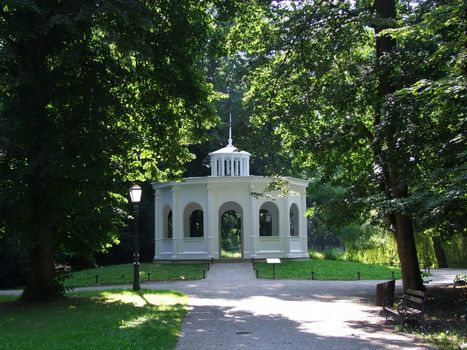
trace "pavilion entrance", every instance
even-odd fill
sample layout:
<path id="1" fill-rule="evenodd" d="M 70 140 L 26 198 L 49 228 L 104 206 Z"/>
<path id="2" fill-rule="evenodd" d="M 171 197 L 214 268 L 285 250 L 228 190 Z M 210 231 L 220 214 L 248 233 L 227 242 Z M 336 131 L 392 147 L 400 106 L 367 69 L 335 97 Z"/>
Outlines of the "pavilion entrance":
<path id="1" fill-rule="evenodd" d="M 236 202 L 226 202 L 219 208 L 219 230 L 220 258 L 229 259 L 243 258 L 243 249 L 242 216 L 242 208 Z"/>

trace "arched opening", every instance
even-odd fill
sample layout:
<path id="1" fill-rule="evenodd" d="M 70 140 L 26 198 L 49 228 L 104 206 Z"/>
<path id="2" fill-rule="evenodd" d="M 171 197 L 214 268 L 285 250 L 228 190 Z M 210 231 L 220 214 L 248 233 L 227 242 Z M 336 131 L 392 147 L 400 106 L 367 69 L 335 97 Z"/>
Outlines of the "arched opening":
<path id="1" fill-rule="evenodd" d="M 165 206 L 163 215 L 164 221 L 163 237 L 166 239 L 172 239 L 173 237 L 173 215 L 170 206 Z"/>
<path id="2" fill-rule="evenodd" d="M 219 210 L 219 229 L 220 235 L 219 239 L 220 249 L 220 258 L 241 258 L 243 254 L 242 229 L 242 208 L 236 202 L 227 202 L 222 205 Z"/>
<path id="3" fill-rule="evenodd" d="M 299 214 L 298 207 L 296 204 L 292 204 L 290 208 L 290 214 L 289 212 L 290 218 L 290 236 L 299 236 Z"/>
<path id="4" fill-rule="evenodd" d="M 203 211 L 200 205 L 196 203 L 190 203 L 185 207 L 184 212 L 184 237 L 192 237 L 190 238 L 199 237 L 204 237 L 204 224 Z"/>
<path id="5" fill-rule="evenodd" d="M 261 207 L 259 211 L 259 236 L 279 236 L 279 212 L 277 207 L 274 203 L 270 202 L 265 202 Z"/>

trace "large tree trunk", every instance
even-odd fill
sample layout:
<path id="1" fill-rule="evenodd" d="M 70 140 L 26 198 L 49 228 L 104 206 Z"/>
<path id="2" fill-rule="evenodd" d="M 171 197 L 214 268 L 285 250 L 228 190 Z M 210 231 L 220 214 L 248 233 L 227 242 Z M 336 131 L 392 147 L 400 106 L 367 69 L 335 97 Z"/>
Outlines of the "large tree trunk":
<path id="1" fill-rule="evenodd" d="M 407 185 L 400 173 L 399 157 L 396 145 L 396 140 L 393 116 L 387 120 L 381 121 L 383 103 L 385 96 L 394 92 L 395 88 L 392 81 L 392 69 L 391 64 L 383 61 L 385 56 L 390 54 L 396 46 L 396 41 L 389 36 L 383 35 L 376 37 L 377 70 L 379 83 L 378 96 L 379 102 L 375 108 L 375 115 L 376 143 L 380 145 L 385 144 L 387 148 L 386 155 L 382 155 L 382 146 L 375 148 L 378 150 L 376 154 L 377 164 L 381 165 L 384 178 L 382 182 L 387 199 L 401 199 L 408 195 Z M 423 281 L 420 272 L 412 223 L 410 217 L 398 210 L 389 213 L 390 223 L 395 233 L 398 249 L 399 260 L 401 264 L 403 289 L 424 289 Z M 396 11 L 395 0 L 375 0 L 374 5 L 378 19 L 375 29 L 376 34 L 394 25 L 396 18 Z"/>
<path id="2" fill-rule="evenodd" d="M 444 249 L 442 246 L 442 242 L 440 237 L 436 236 L 432 236 L 432 240 L 435 254 L 439 268 L 448 268 L 447 258 L 446 257 Z"/>
<path id="3" fill-rule="evenodd" d="M 40 243 L 35 246 L 31 254 L 31 271 L 29 280 L 24 290 L 21 299 L 29 301 L 47 301 L 56 299 L 59 294 L 55 282 L 54 252 L 52 247 L 46 243 Z"/>

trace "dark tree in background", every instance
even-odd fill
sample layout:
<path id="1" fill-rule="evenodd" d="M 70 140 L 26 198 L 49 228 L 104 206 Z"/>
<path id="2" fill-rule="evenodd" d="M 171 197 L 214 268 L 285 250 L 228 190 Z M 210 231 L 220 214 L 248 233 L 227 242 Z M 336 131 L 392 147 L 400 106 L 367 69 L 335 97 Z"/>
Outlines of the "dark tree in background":
<path id="1" fill-rule="evenodd" d="M 145 3 L 138 1 L 22 1 L 6 0 L 0 6 L 0 192 L 0 235 L 14 235 L 26 250 L 31 252 L 31 274 L 23 295 L 25 300 L 51 300 L 61 293 L 61 288 L 55 278 L 54 256 L 57 251 L 83 256 L 92 256 L 95 251 L 104 250 L 116 241 L 118 231 L 127 219 L 127 191 L 129 181 L 149 179 L 162 180 L 181 174 L 182 164 L 191 157 L 186 145 L 196 142 L 214 120 L 212 110 L 208 101 L 212 93 L 198 62 L 205 52 L 210 31 L 207 3 L 188 1 L 162 1 Z"/>

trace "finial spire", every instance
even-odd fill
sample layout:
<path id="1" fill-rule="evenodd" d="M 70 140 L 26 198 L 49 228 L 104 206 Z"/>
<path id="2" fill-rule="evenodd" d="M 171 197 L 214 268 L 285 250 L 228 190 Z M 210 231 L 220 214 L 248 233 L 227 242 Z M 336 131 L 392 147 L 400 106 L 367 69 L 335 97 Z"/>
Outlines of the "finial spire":
<path id="1" fill-rule="evenodd" d="M 230 99 L 229 110 L 229 140 L 229 145 L 232 145 L 232 112 L 232 99 Z"/>
<path id="2" fill-rule="evenodd" d="M 232 122 L 231 111 L 229 111 L 229 133 L 228 144 L 231 145 L 232 145 Z"/>

